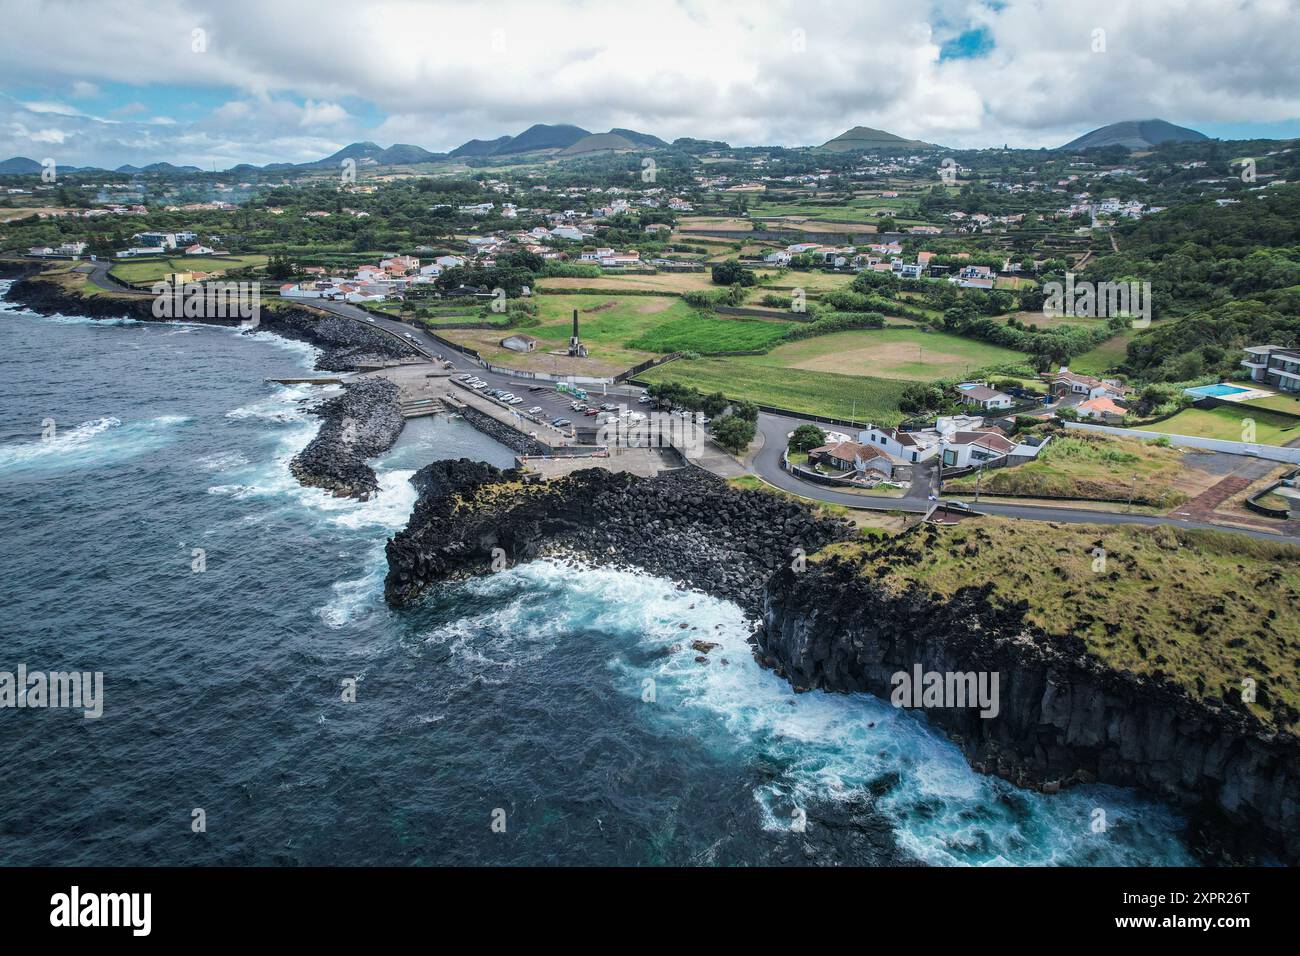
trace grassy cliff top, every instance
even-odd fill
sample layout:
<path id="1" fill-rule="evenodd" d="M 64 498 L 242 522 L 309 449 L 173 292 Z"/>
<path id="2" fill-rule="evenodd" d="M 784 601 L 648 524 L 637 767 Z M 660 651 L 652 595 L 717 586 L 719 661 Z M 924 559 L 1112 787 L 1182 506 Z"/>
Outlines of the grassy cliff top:
<path id="1" fill-rule="evenodd" d="M 861 563 L 862 572 L 897 592 L 916 585 L 943 599 L 966 587 L 992 584 L 994 602 L 1008 606 L 1026 604 L 1025 619 L 1050 635 L 1079 637 L 1090 652 L 1112 667 L 1146 675 L 1163 674 L 1199 698 L 1239 699 L 1245 678 L 1255 680 L 1257 699 L 1248 709 L 1269 725 L 1293 731 L 1300 729 L 1300 548 L 1232 533 L 1171 527 L 1068 525 L 987 518 L 940 528 L 923 528 L 879 542 L 836 544 L 820 551 L 818 559 L 837 554 Z"/>

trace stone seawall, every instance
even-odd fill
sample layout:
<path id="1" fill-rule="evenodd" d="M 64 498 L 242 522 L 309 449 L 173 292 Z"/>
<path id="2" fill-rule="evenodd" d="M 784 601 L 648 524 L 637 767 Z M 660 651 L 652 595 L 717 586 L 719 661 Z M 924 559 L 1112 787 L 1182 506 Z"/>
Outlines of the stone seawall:
<path id="1" fill-rule="evenodd" d="M 319 405 L 313 411 L 324 419 L 317 436 L 290 462 L 290 470 L 302 485 L 330 490 L 336 497 L 352 497 L 366 500 L 378 490 L 377 476 L 367 461 L 389 449 L 400 436 L 404 423 L 397 384 L 381 378 L 363 378 L 345 385 L 342 394 Z"/>

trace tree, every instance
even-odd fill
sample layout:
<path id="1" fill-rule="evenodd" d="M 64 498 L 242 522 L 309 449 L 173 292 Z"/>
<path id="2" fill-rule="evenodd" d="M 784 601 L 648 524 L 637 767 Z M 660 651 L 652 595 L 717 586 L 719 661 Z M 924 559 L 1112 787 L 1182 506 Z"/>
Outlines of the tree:
<path id="1" fill-rule="evenodd" d="M 753 271 L 744 267 L 736 260 L 727 260 L 712 266 L 711 275 L 713 284 L 729 286 L 733 285 L 752 286 L 756 284 L 757 279 Z"/>
<path id="2" fill-rule="evenodd" d="M 268 278 L 275 279 L 288 279 L 297 274 L 297 267 L 287 256 L 277 255 L 272 255 L 267 262 L 266 271 Z"/>
<path id="3" fill-rule="evenodd" d="M 825 444 L 826 440 L 825 432 L 817 426 L 812 424 L 804 424 L 797 427 L 792 434 L 789 444 L 790 449 L 799 452 L 805 452 Z"/>
<path id="4" fill-rule="evenodd" d="M 734 415 L 729 415 L 719 419 L 715 419 L 712 425 L 713 437 L 725 450 L 738 455 L 743 453 L 755 436 L 756 430 L 756 424 Z"/>
<path id="5" fill-rule="evenodd" d="M 878 293 L 892 294 L 897 291 L 899 284 L 898 278 L 891 272 L 864 271 L 855 276 L 851 284 L 851 289 L 856 292 L 865 294 Z"/>

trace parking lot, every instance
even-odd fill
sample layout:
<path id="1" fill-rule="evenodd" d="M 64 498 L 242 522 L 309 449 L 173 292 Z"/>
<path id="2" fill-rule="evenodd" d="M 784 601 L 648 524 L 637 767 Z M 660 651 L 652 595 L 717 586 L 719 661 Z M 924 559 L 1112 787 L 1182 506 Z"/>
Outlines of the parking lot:
<path id="1" fill-rule="evenodd" d="M 519 399 L 519 402 L 503 402 L 509 409 L 527 419 L 547 425 L 557 420 L 569 421 L 570 425 L 560 426 L 567 432 L 577 425 L 593 423 L 597 415 L 585 414 L 588 409 L 618 411 L 625 407 L 631 410 L 645 411 L 649 406 L 626 397 L 602 396 L 598 393 L 589 393 L 585 399 L 569 394 L 557 392 L 554 385 L 540 383 L 528 385 L 521 382 L 508 387 L 497 385 L 471 372 L 457 374 L 454 378 L 462 388 L 472 387 L 471 382 L 485 382 L 482 388 L 471 389 L 485 399 L 501 403 L 503 396 L 492 396 L 492 392 L 498 390 Z M 588 406 L 582 409 L 574 408 L 575 404 Z"/>

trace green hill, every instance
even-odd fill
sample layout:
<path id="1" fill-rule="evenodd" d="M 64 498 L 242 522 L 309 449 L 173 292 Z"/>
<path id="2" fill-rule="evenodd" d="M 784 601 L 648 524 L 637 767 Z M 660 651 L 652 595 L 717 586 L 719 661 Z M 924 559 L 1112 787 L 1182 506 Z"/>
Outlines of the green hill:
<path id="1" fill-rule="evenodd" d="M 586 136 L 560 151 L 557 155 L 561 157 L 567 157 L 612 151 L 630 151 L 638 148 L 636 144 L 623 136 L 612 133 L 594 134 Z"/>
<path id="2" fill-rule="evenodd" d="M 1203 141 L 1209 138 L 1205 134 L 1158 119 L 1123 121 L 1096 129 L 1064 145 L 1061 149 L 1082 149 L 1120 145 L 1132 149 L 1145 149 L 1167 142 Z"/>
<path id="3" fill-rule="evenodd" d="M 857 126 L 824 143 L 820 148 L 838 152 L 865 151 L 892 151 L 942 148 L 932 144 L 917 140 L 907 139 L 885 131 L 867 127 Z"/>

